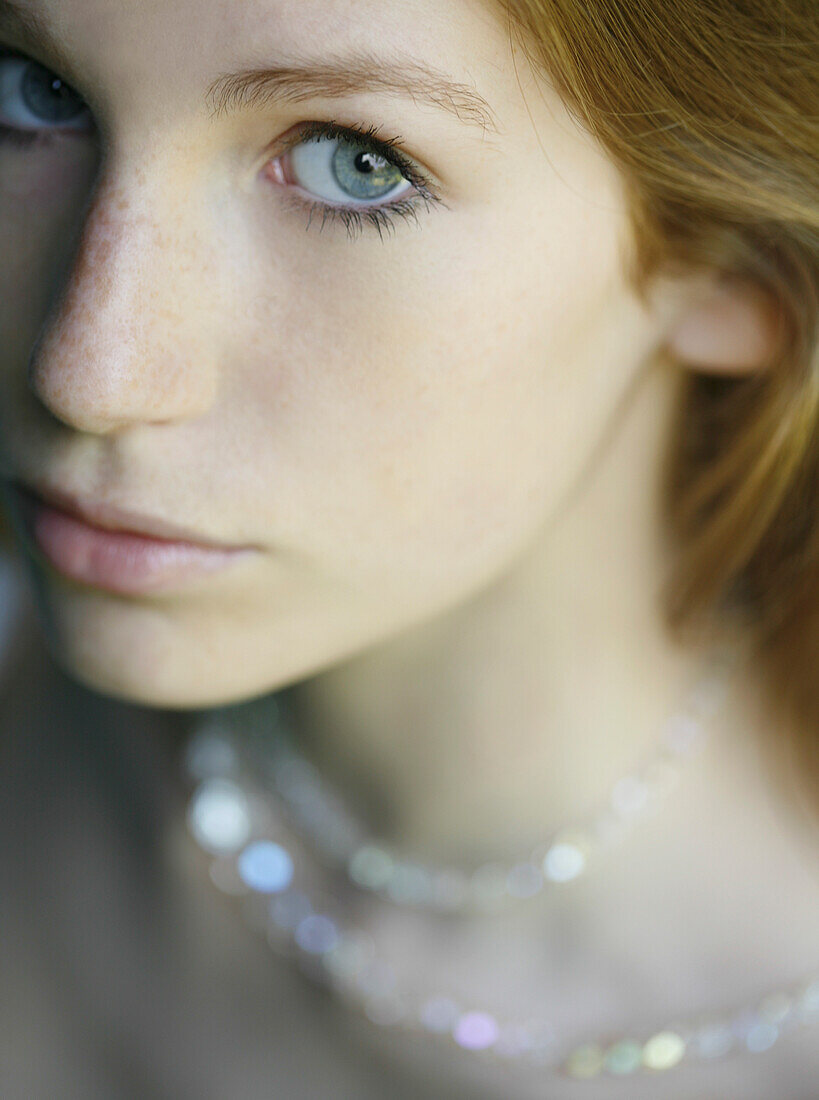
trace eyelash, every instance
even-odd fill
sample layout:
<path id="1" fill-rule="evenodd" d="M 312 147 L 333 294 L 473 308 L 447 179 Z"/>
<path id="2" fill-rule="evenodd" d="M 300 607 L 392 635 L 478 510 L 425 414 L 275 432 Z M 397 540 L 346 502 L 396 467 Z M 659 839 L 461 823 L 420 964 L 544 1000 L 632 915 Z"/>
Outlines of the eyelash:
<path id="1" fill-rule="evenodd" d="M 284 155 L 297 145 L 310 140 L 333 139 L 346 141 L 385 159 L 396 167 L 415 188 L 415 194 L 394 202 L 368 206 L 342 206 L 290 195 L 288 201 L 302 209 L 308 208 L 306 231 L 310 229 L 317 214 L 321 214 L 320 233 L 327 223 L 341 222 L 351 240 L 362 234 L 367 227 L 375 229 L 383 241 L 385 233 L 395 232 L 398 219 L 417 222 L 421 205 L 428 212 L 435 205 L 445 205 L 427 177 L 400 151 L 401 138 L 380 137 L 380 126 L 339 125 L 334 119 L 326 122 L 309 122 L 300 127 L 296 136 L 278 155 Z M 0 123 L 0 143 L 27 149 L 37 144 L 48 144 L 57 136 L 64 136 L 53 131 L 22 130 Z M 0 47 L 0 61 L 8 57 L 28 57 L 21 53 Z"/>
<path id="2" fill-rule="evenodd" d="M 394 165 L 415 188 L 415 194 L 394 202 L 368 206 L 342 206 L 290 195 L 290 201 L 302 208 L 308 207 L 307 231 L 309 230 L 316 215 L 321 214 L 320 232 L 328 222 L 341 222 L 346 228 L 349 239 L 355 239 L 368 227 L 375 228 L 383 241 L 385 233 L 394 232 L 399 219 L 417 222 L 421 204 L 428 212 L 434 205 L 446 205 L 435 192 L 428 178 L 400 152 L 401 138 L 379 137 L 380 126 L 341 125 L 332 120 L 328 122 L 310 122 L 301 127 L 293 140 L 288 143 L 279 155 L 283 155 L 306 141 L 319 139 L 340 139 L 381 157 Z"/>
<path id="3" fill-rule="evenodd" d="M 17 147 L 26 148 L 37 142 L 42 142 L 46 140 L 45 136 L 33 131 L 17 130 L 0 122 L 0 143 L 5 143 L 17 146 Z"/>

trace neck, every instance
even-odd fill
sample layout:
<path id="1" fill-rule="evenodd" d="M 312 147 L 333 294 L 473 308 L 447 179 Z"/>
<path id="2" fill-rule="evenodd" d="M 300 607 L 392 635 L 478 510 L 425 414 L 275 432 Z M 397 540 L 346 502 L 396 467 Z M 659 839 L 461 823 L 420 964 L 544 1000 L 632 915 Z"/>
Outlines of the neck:
<path id="1" fill-rule="evenodd" d="M 644 473 L 661 468 L 660 456 L 676 394 L 675 376 L 658 370 L 644 381 L 614 439 L 557 518 L 544 525 L 537 539 L 502 577 L 449 612 L 292 687 L 290 697 L 304 750 L 367 816 L 380 835 L 423 858 L 488 858 L 534 842 L 598 806 L 613 782 L 636 767 L 658 741 L 663 723 L 678 707 L 706 660 L 711 644 L 697 650 L 677 645 L 665 628 L 658 598 L 669 560 L 660 522 L 660 484 Z"/>

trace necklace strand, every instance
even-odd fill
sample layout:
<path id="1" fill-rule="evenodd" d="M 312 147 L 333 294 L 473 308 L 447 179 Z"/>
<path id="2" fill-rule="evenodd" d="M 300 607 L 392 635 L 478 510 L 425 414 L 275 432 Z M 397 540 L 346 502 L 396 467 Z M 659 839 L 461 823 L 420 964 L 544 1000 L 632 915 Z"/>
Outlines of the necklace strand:
<path id="1" fill-rule="evenodd" d="M 443 992 L 410 993 L 399 988 L 394 968 L 378 954 L 371 935 L 345 925 L 332 900 L 318 902 L 306 884 L 297 882 L 295 853 L 299 851 L 299 838 L 286 838 L 285 820 L 302 828 L 312 846 L 336 869 L 346 869 L 349 883 L 400 904 L 449 911 L 492 912 L 511 899 L 535 898 L 543 890 L 515 890 L 526 879 L 519 868 L 541 869 L 540 883 L 572 882 L 585 869 L 588 858 L 619 836 L 677 781 L 680 764 L 703 739 L 703 718 L 711 716 L 724 695 L 726 672 L 736 667 L 738 651 L 720 653 L 707 677 L 701 678 L 685 705 L 664 727 L 660 748 L 644 766 L 615 783 L 607 807 L 582 828 L 561 831 L 523 860 L 482 865 L 470 873 L 458 868 L 430 868 L 398 856 L 388 846 L 371 841 L 294 747 L 277 698 L 208 712 L 196 726 L 183 758 L 186 778 L 196 784 L 185 815 L 190 833 L 210 860 L 210 878 L 222 892 L 239 897 L 248 921 L 263 932 L 274 950 L 298 961 L 304 972 L 380 1027 L 423 1033 L 476 1056 L 527 1063 L 557 1076 L 579 1079 L 663 1071 L 690 1060 L 713 1060 L 739 1051 L 762 1052 L 772 1047 L 782 1033 L 798 1025 L 819 1021 L 819 973 L 790 989 L 777 991 L 736 1012 L 666 1025 L 648 1037 L 614 1036 L 565 1047 L 550 1020 L 538 1017 L 507 1021 L 483 1008 L 460 1003 Z M 366 862 L 360 852 L 369 852 L 370 867 L 391 868 L 392 875 L 355 874 Z M 435 892 L 434 883 L 469 883 L 466 889 Z M 562 851 L 568 873 L 549 876 L 549 867 L 560 867 L 555 851 Z M 344 843 L 332 844 L 331 835 L 337 827 Z"/>
<path id="2" fill-rule="evenodd" d="M 188 753 L 188 772 L 194 776 L 208 772 L 210 755 L 236 751 L 221 746 L 238 742 L 248 771 L 261 779 L 286 811 L 288 824 L 310 843 L 313 853 L 360 890 L 374 894 L 395 905 L 447 913 L 471 914 L 497 911 L 579 878 L 602 852 L 625 837 L 640 820 L 652 813 L 676 785 L 687 760 L 706 741 L 707 725 L 725 695 L 727 675 L 735 669 L 745 651 L 739 646 L 718 651 L 675 713 L 664 724 L 655 749 L 633 770 L 613 783 L 606 802 L 586 818 L 557 830 L 541 843 L 509 860 L 486 862 L 476 867 L 435 866 L 407 857 L 383 840 L 372 836 L 296 748 L 292 717 L 284 700 L 276 696 L 210 712 L 201 720 L 197 738 Z M 249 828 L 247 807 L 230 787 L 211 787 L 199 804 L 199 819 L 216 823 L 202 838 L 218 847 L 225 819 L 230 818 L 238 835 Z M 236 843 L 232 832 L 226 840 Z"/>

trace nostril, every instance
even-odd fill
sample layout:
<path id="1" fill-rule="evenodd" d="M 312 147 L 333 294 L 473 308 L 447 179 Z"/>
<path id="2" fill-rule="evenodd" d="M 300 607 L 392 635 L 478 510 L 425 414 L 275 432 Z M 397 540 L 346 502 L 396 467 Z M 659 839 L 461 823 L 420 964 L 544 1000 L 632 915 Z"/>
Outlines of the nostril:
<path id="1" fill-rule="evenodd" d="M 36 400 L 56 421 L 83 433 L 101 435 L 138 425 L 165 426 L 201 417 L 211 409 L 216 393 L 216 385 L 210 371 L 195 362 L 187 373 L 171 372 L 172 380 L 159 381 L 161 371 L 149 364 L 127 364 L 127 371 L 121 363 L 86 358 L 80 362 L 65 362 L 62 357 L 45 354 L 29 371 L 29 386 Z"/>

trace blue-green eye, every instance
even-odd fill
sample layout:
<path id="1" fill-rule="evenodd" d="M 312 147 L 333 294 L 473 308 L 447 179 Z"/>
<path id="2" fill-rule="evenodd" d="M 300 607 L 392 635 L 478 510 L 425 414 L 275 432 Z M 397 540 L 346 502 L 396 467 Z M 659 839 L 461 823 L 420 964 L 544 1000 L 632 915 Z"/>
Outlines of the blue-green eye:
<path id="1" fill-rule="evenodd" d="M 367 226 L 375 229 L 383 241 L 400 221 L 417 223 L 421 207 L 428 211 L 435 206 L 447 206 L 425 169 L 401 150 L 401 138 L 382 135 L 378 126 L 362 127 L 315 120 L 299 127 L 295 135 L 286 140 L 286 150 L 265 163 L 263 175 L 277 185 L 291 188 L 297 206 L 309 206 L 308 230 L 315 215 L 321 231 L 328 222 L 341 222 L 352 240 Z"/>
<path id="2" fill-rule="evenodd" d="M 0 122 L 7 127 L 28 131 L 63 129 L 91 129 L 90 112 L 82 99 L 57 75 L 38 63 L 22 56 L 6 53 L 0 55 Z"/>
<path id="3" fill-rule="evenodd" d="M 320 137 L 306 140 L 292 148 L 287 155 L 287 172 L 288 182 L 295 184 L 311 195 L 328 203 L 349 204 L 351 199 L 361 203 L 374 203 L 389 199 L 397 198 L 413 188 L 413 184 L 396 164 L 350 139 L 330 137 Z"/>

